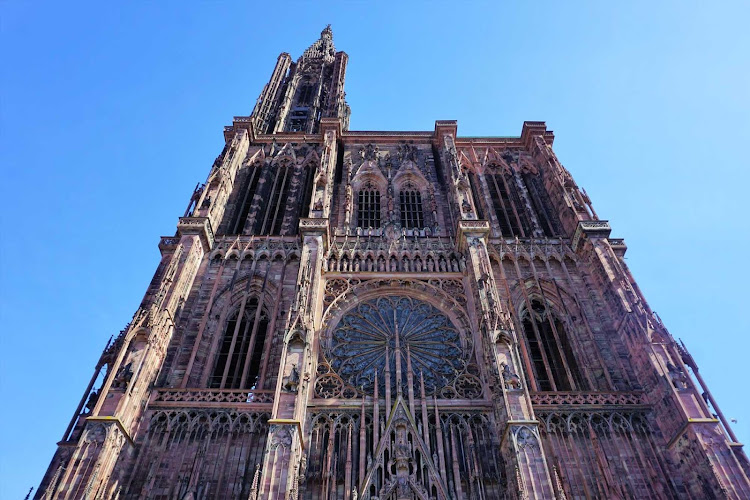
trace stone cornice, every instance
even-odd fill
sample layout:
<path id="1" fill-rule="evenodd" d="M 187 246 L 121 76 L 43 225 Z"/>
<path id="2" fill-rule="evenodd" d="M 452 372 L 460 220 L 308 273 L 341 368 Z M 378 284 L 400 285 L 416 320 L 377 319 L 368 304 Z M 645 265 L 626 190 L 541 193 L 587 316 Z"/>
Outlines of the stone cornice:
<path id="1" fill-rule="evenodd" d="M 214 234 L 210 224 L 210 220 L 206 217 L 180 217 L 177 227 L 178 236 L 193 235 L 198 235 L 207 250 L 211 249 L 214 243 Z"/>
<path id="2" fill-rule="evenodd" d="M 107 424 L 114 424 L 119 430 L 126 438 L 129 443 L 134 446 L 134 442 L 130 435 L 125 428 L 123 423 L 119 418 L 111 416 L 91 416 L 86 418 L 86 422 L 95 422 Z"/>
<path id="3" fill-rule="evenodd" d="M 490 225 L 488 220 L 459 220 L 457 227 L 457 239 L 459 243 L 459 248 L 462 252 L 465 251 L 465 237 L 472 236 L 484 237 L 488 235 L 490 231 Z"/>
<path id="4" fill-rule="evenodd" d="M 305 450 L 305 445 L 304 440 L 301 423 L 299 420 L 289 419 L 279 419 L 277 418 L 268 420 L 268 424 L 272 425 L 291 426 L 296 428 L 298 433 L 300 444 L 303 451 Z"/>
<path id="5" fill-rule="evenodd" d="M 571 245 L 575 252 L 578 248 L 579 244 L 584 237 L 593 238 L 608 238 L 611 232 L 611 227 L 607 220 L 594 220 L 590 221 L 579 221 L 578 225 L 574 234 Z"/>

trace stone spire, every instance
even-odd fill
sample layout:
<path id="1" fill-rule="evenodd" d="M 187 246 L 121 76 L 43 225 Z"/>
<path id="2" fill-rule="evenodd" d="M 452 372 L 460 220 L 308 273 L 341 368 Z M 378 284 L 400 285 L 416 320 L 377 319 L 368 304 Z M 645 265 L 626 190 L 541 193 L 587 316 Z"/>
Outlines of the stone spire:
<path id="1" fill-rule="evenodd" d="M 326 63 L 333 63 L 336 52 L 333 42 L 333 34 L 329 23 L 321 33 L 320 38 L 309 47 L 305 51 L 299 60 L 321 59 Z"/>

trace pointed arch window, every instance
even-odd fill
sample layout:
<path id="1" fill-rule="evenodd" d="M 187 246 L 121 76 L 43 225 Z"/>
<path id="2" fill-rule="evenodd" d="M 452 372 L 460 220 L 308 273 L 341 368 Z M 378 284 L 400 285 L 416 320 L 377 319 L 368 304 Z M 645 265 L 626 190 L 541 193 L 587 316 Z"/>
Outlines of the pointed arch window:
<path id="1" fill-rule="evenodd" d="M 543 391 L 566 391 L 587 389 L 583 380 L 565 328 L 562 322 L 539 300 L 531 300 L 531 311 L 527 308 L 522 311 L 521 318 L 538 390 Z"/>
<path id="2" fill-rule="evenodd" d="M 379 228 L 381 221 L 381 198 L 380 193 L 377 189 L 371 188 L 367 188 L 360 190 L 358 195 L 357 216 L 357 226 L 364 229 L 369 228 Z"/>
<path id="3" fill-rule="evenodd" d="M 301 86 L 299 91 L 298 104 L 300 106 L 308 106 L 312 104 L 313 94 L 313 85 L 307 80 Z"/>
<path id="4" fill-rule="evenodd" d="M 401 226 L 408 229 L 424 228 L 424 220 L 421 193 L 417 190 L 408 188 L 399 192 L 400 202 Z"/>
<path id="5" fill-rule="evenodd" d="M 262 167 L 253 165 L 248 168 L 243 186 L 240 192 L 241 195 L 239 199 L 234 219 L 230 222 L 229 234 L 242 234 L 247 219 L 250 212 L 254 197 L 257 190 L 261 174 Z"/>
<path id="6" fill-rule="evenodd" d="M 553 237 L 560 233 L 559 231 L 555 213 L 550 204 L 541 174 L 541 173 L 535 175 L 527 172 L 521 175 L 534 212 L 541 228 L 546 236 Z"/>
<path id="7" fill-rule="evenodd" d="M 235 312 L 228 322 L 220 344 L 214 367 L 209 382 L 210 388 L 231 389 L 247 389 L 256 388 L 259 380 L 261 360 L 267 333 L 269 320 L 265 311 L 259 306 L 256 297 L 249 300 L 244 310 Z"/>
<path id="8" fill-rule="evenodd" d="M 515 185 L 514 180 L 510 174 L 508 177 L 500 173 L 488 173 L 485 176 L 492 201 L 493 207 L 499 223 L 502 235 L 509 237 L 532 237 L 530 222 L 524 205 L 521 201 Z"/>
<path id="9" fill-rule="evenodd" d="M 268 196 L 262 204 L 257 223 L 257 234 L 262 235 L 280 235 L 286 211 L 287 203 L 289 198 L 288 194 L 294 172 L 294 168 L 288 166 L 278 165 L 268 169 L 267 174 L 266 182 L 270 183 L 270 187 L 264 196 Z"/>

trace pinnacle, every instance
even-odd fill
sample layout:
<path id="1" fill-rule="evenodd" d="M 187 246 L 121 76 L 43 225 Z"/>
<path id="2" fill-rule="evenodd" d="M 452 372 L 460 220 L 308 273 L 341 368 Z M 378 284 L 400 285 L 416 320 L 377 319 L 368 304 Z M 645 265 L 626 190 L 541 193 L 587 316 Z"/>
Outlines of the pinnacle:
<path id="1" fill-rule="evenodd" d="M 303 54 L 302 59 L 322 59 L 328 62 L 332 62 L 335 51 L 334 45 L 332 39 L 333 35 L 330 24 L 328 24 L 321 33 L 320 38 L 313 43 Z"/>
<path id="2" fill-rule="evenodd" d="M 327 25 L 321 33 L 321 39 L 325 39 L 332 40 L 333 34 L 331 28 L 331 24 L 327 24 Z"/>

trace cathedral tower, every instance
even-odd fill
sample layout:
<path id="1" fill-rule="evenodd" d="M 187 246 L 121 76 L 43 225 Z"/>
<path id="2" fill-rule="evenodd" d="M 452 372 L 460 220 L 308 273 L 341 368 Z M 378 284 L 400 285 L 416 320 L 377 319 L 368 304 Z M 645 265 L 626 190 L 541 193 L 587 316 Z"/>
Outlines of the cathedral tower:
<path id="1" fill-rule="evenodd" d="M 525 122 L 519 137 L 460 137 L 455 121 L 437 121 L 432 132 L 349 132 L 349 111 L 344 92 L 347 54 L 335 51 L 329 26 L 295 63 L 283 52 L 251 115 L 238 117 L 224 131 L 226 144 L 203 184 L 192 195 L 174 234 L 160 238 L 160 264 L 134 317 L 104 351 L 38 491 L 37 499 L 262 499 L 421 500 L 529 498 L 750 498 L 747 459 L 684 346 L 676 342 L 647 304 L 623 260 L 626 244 L 615 237 L 552 150 L 554 136 L 542 122 Z"/>

